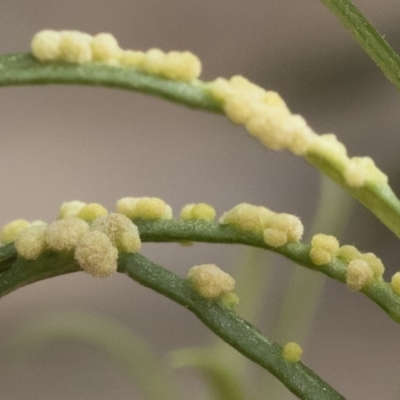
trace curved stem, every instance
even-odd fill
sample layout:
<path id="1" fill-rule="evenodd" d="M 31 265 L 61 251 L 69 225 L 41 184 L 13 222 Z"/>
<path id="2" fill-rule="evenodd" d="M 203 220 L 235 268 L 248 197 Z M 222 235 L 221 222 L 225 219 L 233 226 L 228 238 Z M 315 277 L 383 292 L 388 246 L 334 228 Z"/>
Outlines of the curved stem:
<path id="1" fill-rule="evenodd" d="M 90 63 L 78 65 L 57 62 L 47 63 L 42 63 L 36 60 L 29 54 L 0 55 L 0 86 L 62 84 L 68 84 L 102 86 L 137 91 L 154 95 L 191 107 L 217 113 L 224 114 L 223 105 L 212 97 L 206 83 L 199 80 L 191 83 L 179 82 L 140 72 L 132 68 L 123 68 L 105 65 L 100 63 Z M 367 185 L 358 189 L 349 187 L 343 177 L 343 172 L 339 167 L 316 152 L 308 152 L 305 157 L 307 161 L 339 184 L 349 193 L 363 204 L 400 238 L 400 201 L 388 185 Z"/>
<path id="2" fill-rule="evenodd" d="M 225 307 L 218 302 L 205 299 L 196 293 L 187 282 L 169 271 L 153 263 L 139 254 L 122 254 L 119 259 L 119 270 L 140 283 L 162 294 L 193 312 L 197 317 L 217 335 L 245 356 L 269 371 L 274 375 L 291 391 L 301 399 L 315 400 L 330 399 L 345 399 L 341 395 L 324 382 L 300 362 L 296 363 L 290 363 L 284 360 L 281 347 L 266 337 L 258 330 L 240 317 L 232 310 Z"/>
<path id="3" fill-rule="evenodd" d="M 377 31 L 350 0 L 321 0 L 338 18 L 346 29 L 347 28 L 355 39 L 382 71 L 387 78 L 400 90 L 400 58 L 387 42 Z"/>
<path id="4" fill-rule="evenodd" d="M 222 113 L 222 107 L 204 88 L 204 84 L 199 81 L 191 84 L 183 82 L 169 80 L 153 75 L 140 72 L 132 68 L 120 68 L 98 63 L 90 63 L 79 65 L 64 63 L 42 63 L 38 61 L 30 54 L 11 54 L 0 56 L 0 86 L 59 84 L 99 86 L 137 91 L 154 95 L 195 108 L 203 109 L 208 111 Z"/>
<path id="5" fill-rule="evenodd" d="M 320 266 L 313 264 L 309 256 L 310 246 L 302 243 L 290 243 L 278 248 L 273 248 L 266 245 L 261 236 L 247 232 L 243 232 L 229 226 L 203 221 L 161 220 L 153 221 L 135 220 L 140 232 L 142 242 L 179 242 L 186 241 L 231 244 L 242 244 L 266 249 L 278 253 L 300 265 L 309 269 L 320 272 L 338 281 L 345 283 L 347 263 L 337 258 L 327 264 Z M 20 258 L 7 270 L 0 275 L 0 298 L 18 288 L 40 280 L 66 273 L 78 271 L 79 267 L 74 261 L 72 255 L 67 255 L 47 252 L 34 262 Z M 400 297 L 393 292 L 389 283 L 377 280 L 361 291 L 379 306 L 395 321 L 400 323 Z"/>
<path id="6" fill-rule="evenodd" d="M 201 221 L 164 220 L 154 221 L 135 220 L 134 222 L 138 225 L 141 237 L 143 241 L 161 242 L 176 242 L 187 241 L 230 244 L 237 243 L 266 249 L 278 253 L 300 265 L 309 269 L 320 272 L 342 283 L 346 283 L 346 273 L 347 263 L 337 258 L 328 264 L 320 266 L 313 264 L 309 256 L 310 246 L 302 243 L 290 243 L 278 248 L 273 248 L 266 245 L 261 236 L 247 232 L 242 232 L 230 226 Z M 360 291 L 365 294 L 380 307 L 394 320 L 400 323 L 400 297 L 393 292 L 389 284 L 383 281 L 377 281 Z"/>
<path id="7" fill-rule="evenodd" d="M 207 326 L 221 338 L 245 356 L 270 372 L 282 381 L 284 385 L 301 399 L 314 400 L 339 400 L 345 398 L 300 362 L 292 363 L 286 362 L 282 355 L 282 348 L 276 343 L 267 338 L 258 330 L 240 317 L 232 310 L 224 306 L 219 302 L 209 300 L 202 297 L 194 290 L 188 282 L 169 271 L 153 263 L 138 253 L 134 254 L 121 253 L 118 260 L 118 271 L 127 275 L 141 284 L 154 290 L 190 310 Z M 47 278 L 74 272 L 79 270 L 79 266 L 74 263 L 72 255 L 65 255 L 48 252 L 35 261 L 18 260 L 15 265 L 2 275 L 0 281 L 0 297 L 24 285 Z"/>

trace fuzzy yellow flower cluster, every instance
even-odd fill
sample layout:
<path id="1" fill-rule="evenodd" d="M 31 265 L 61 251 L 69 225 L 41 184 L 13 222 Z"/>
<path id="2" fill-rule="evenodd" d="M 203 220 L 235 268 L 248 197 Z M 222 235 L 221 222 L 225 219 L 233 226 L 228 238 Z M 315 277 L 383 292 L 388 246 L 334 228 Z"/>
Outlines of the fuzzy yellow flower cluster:
<path id="1" fill-rule="evenodd" d="M 257 206 L 245 203 L 236 206 L 223 214 L 219 220 L 219 224 L 225 224 L 233 226 L 238 229 L 254 233 L 262 234 L 266 244 L 272 247 L 279 247 L 291 242 L 299 242 L 303 234 L 304 228 L 299 218 L 293 215 L 284 213 L 276 213 L 262 206 Z"/>
<path id="2" fill-rule="evenodd" d="M 360 291 L 375 280 L 381 280 L 384 272 L 384 266 L 380 258 L 371 252 L 367 253 L 361 253 L 356 247 L 349 245 L 340 246 L 338 241 L 334 236 L 321 234 L 315 234 L 311 241 L 311 249 L 309 255 L 312 262 L 316 265 L 323 265 L 332 262 L 336 257 L 347 263 L 346 272 L 346 284 L 351 290 Z"/>
<path id="3" fill-rule="evenodd" d="M 14 242 L 15 247 L 18 255 L 29 260 L 36 260 L 46 249 L 58 252 L 73 252 L 75 259 L 84 271 L 96 277 L 104 277 L 111 276 L 117 269 L 118 251 L 134 253 L 140 249 L 141 243 L 138 229 L 129 218 L 121 214 L 109 213 L 102 205 L 95 203 L 88 204 L 78 201 L 72 201 L 61 204 L 57 220 L 48 225 L 40 221 L 29 222 L 21 219 L 13 221 L 4 226 L 0 233 L 0 239 L 3 244 Z"/>
<path id="4" fill-rule="evenodd" d="M 100 33 L 94 36 L 78 31 L 65 31 L 43 30 L 34 35 L 31 43 L 31 47 L 34 57 L 43 62 L 52 61 L 62 61 L 77 64 L 83 64 L 93 61 L 123 67 L 133 67 L 150 74 L 155 74 L 170 79 L 189 82 L 198 78 L 201 72 L 201 62 L 195 55 L 188 51 L 181 52 L 173 51 L 166 53 L 158 49 L 151 49 L 145 52 L 121 49 L 115 37 L 108 33 Z"/>
<path id="5" fill-rule="evenodd" d="M 257 138 L 264 146 L 274 150 L 289 150 L 299 156 L 317 155 L 339 170 L 347 185 L 354 188 L 359 188 L 367 184 L 382 185 L 387 184 L 387 176 L 377 168 L 372 159 L 368 157 L 358 157 L 348 158 L 345 146 L 339 142 L 334 134 L 317 135 L 308 125 L 302 116 L 293 114 L 279 95 L 275 92 L 265 90 L 241 76 L 233 76 L 230 80 L 219 78 L 208 84 L 208 89 L 215 99 L 222 103 L 226 114 L 233 123 L 243 125 L 252 136 Z"/>
<path id="6" fill-rule="evenodd" d="M 206 264 L 202 265 L 196 265 L 191 268 L 188 273 L 188 281 L 201 296 L 210 299 L 218 299 L 225 295 L 232 293 L 235 286 L 235 281 L 233 277 L 220 269 L 220 268 L 213 264 Z"/>

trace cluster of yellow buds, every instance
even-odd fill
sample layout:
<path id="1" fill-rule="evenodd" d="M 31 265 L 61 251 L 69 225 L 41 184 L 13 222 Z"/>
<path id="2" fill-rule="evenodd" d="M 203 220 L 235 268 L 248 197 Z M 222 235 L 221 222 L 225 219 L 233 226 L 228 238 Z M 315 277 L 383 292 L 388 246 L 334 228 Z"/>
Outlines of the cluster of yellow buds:
<path id="1" fill-rule="evenodd" d="M 284 213 L 276 213 L 262 206 L 257 206 L 246 203 L 241 203 L 223 214 L 219 220 L 219 224 L 225 224 L 233 226 L 237 229 L 263 235 L 265 243 L 272 247 L 279 247 L 291 242 L 299 242 L 303 234 L 304 228 L 299 218 L 293 215 Z"/>
<path id="2" fill-rule="evenodd" d="M 141 71 L 174 80 L 190 82 L 198 78 L 201 72 L 201 63 L 197 56 L 188 51 L 179 52 L 173 51 L 166 53 L 159 49 L 151 49 L 146 52 L 122 49 L 114 36 L 108 33 L 100 33 L 94 36 L 78 31 L 65 31 L 44 30 L 39 32 L 33 37 L 31 45 L 32 53 L 36 59 L 44 62 L 53 61 L 59 61 L 77 64 L 82 64 L 90 62 L 94 62 L 123 67 L 133 67 Z"/>
<path id="3" fill-rule="evenodd" d="M 334 134 L 318 135 L 311 129 L 302 116 L 293 114 L 279 94 L 273 91 L 268 91 L 260 87 L 241 76 L 234 76 L 230 79 L 218 78 L 206 86 L 215 99 L 222 103 L 226 114 L 233 123 L 243 125 L 252 136 L 257 138 L 264 146 L 274 150 L 288 149 L 295 154 L 306 157 L 310 154 L 315 154 L 332 164 L 338 169 L 347 185 L 354 188 L 359 188 L 369 183 L 380 185 L 387 184 L 387 176 L 377 168 L 372 159 L 368 157 L 358 157 L 348 158 L 345 146 L 339 142 Z"/>
<path id="4" fill-rule="evenodd" d="M 118 252 L 136 253 L 141 247 L 141 242 L 137 226 L 129 218 L 172 218 L 172 208 L 159 198 L 126 198 L 117 201 L 117 208 L 121 208 L 121 204 L 127 206 L 116 213 L 109 213 L 106 208 L 97 203 L 86 203 L 79 201 L 64 202 L 59 209 L 57 220 L 48 225 L 40 221 L 29 222 L 22 219 L 15 220 L 4 226 L 0 233 L 0 241 L 5 244 L 14 242 L 18 256 L 35 261 L 46 249 L 58 252 L 73 252 L 75 259 L 84 271 L 96 277 L 104 277 L 111 276 L 117 269 Z"/>

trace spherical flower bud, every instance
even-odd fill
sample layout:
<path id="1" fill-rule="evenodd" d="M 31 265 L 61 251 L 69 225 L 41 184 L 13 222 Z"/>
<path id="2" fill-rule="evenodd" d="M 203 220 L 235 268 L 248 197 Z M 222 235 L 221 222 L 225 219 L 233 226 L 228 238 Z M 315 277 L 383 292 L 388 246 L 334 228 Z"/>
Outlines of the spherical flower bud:
<path id="1" fill-rule="evenodd" d="M 287 362 L 292 363 L 300 361 L 303 351 L 302 349 L 297 343 L 293 342 L 288 342 L 283 348 L 282 353 L 283 357 Z"/>
<path id="2" fill-rule="evenodd" d="M 34 35 L 31 44 L 31 48 L 33 56 L 40 61 L 52 61 L 57 60 L 60 56 L 60 42 L 61 36 L 59 32 L 52 30 L 42 30 Z"/>
<path id="3" fill-rule="evenodd" d="M 10 243 L 15 241 L 16 238 L 19 233 L 30 226 L 29 222 L 23 219 L 19 219 L 12 221 L 5 225 L 2 229 L 0 233 L 0 241 L 4 244 Z"/>
<path id="4" fill-rule="evenodd" d="M 108 33 L 100 33 L 95 35 L 91 43 L 91 48 L 94 61 L 109 62 L 113 60 L 117 60 L 122 52 L 122 49 L 120 48 L 116 39 L 112 34 Z"/>
<path id="5" fill-rule="evenodd" d="M 195 204 L 188 204 L 182 208 L 180 217 L 184 220 L 195 220 L 214 221 L 216 213 L 214 208 L 212 206 L 205 203 L 199 203 Z"/>
<path id="6" fill-rule="evenodd" d="M 323 265 L 328 263 L 332 261 L 334 257 L 338 256 L 339 250 L 339 242 L 334 236 L 321 234 L 317 234 L 312 237 L 311 246 L 310 257 L 313 263 L 317 265 Z"/>
<path id="7" fill-rule="evenodd" d="M 163 69 L 163 66 L 165 62 L 166 56 L 166 55 L 162 50 L 155 48 L 151 49 L 146 52 L 146 56 L 141 65 L 141 68 L 146 72 L 150 74 L 153 74 L 160 75 Z"/>
<path id="8" fill-rule="evenodd" d="M 68 202 L 64 202 L 61 206 L 58 213 L 58 219 L 62 219 L 72 217 L 76 217 L 76 216 L 81 209 L 86 205 L 86 203 L 81 201 L 70 201 Z"/>
<path id="9" fill-rule="evenodd" d="M 26 259 L 31 260 L 36 260 L 40 255 L 47 247 L 45 237 L 46 239 L 47 226 L 42 224 L 43 225 L 33 225 L 27 228 L 22 230 L 17 236 L 15 240 L 15 247 L 18 255 Z"/>
<path id="10" fill-rule="evenodd" d="M 146 57 L 145 53 L 141 51 L 126 50 L 121 53 L 119 57 L 119 61 L 120 65 L 130 67 L 135 67 L 141 69 L 144 61 Z"/>
<path id="11" fill-rule="evenodd" d="M 70 217 L 68 218 L 62 219 L 52 222 L 48 227 L 46 235 L 46 243 L 49 248 L 55 251 L 64 252 L 68 252 L 74 250 L 77 244 L 84 234 L 89 231 L 89 225 L 84 220 L 74 217 Z"/>
<path id="12" fill-rule="evenodd" d="M 257 206 L 245 203 L 241 203 L 230 210 L 224 213 L 219 220 L 219 223 L 224 225 L 225 224 L 232 226 L 240 230 L 247 231 L 259 234 L 263 232 L 264 227 L 268 221 L 275 213 L 266 208 L 261 206 Z"/>
<path id="13" fill-rule="evenodd" d="M 394 293 L 400 296 L 400 272 L 396 272 L 392 277 L 391 282 L 391 287 Z"/>
<path id="14" fill-rule="evenodd" d="M 378 279 L 382 278 L 385 268 L 381 259 L 377 257 L 374 253 L 370 252 L 369 253 L 365 253 L 361 254 L 360 259 L 366 262 L 369 266 L 373 272 L 374 276 L 374 278 Z"/>
<path id="15" fill-rule="evenodd" d="M 166 54 L 160 73 L 163 76 L 170 79 L 188 82 L 192 81 L 196 79 L 200 76 L 201 70 L 201 63 L 198 57 L 192 53 L 188 51 L 182 52 L 173 51 Z"/>
<path id="16" fill-rule="evenodd" d="M 117 201 L 116 208 L 118 213 L 120 213 L 131 219 L 139 218 L 148 219 L 172 219 L 172 208 L 161 199 L 154 197 L 144 197 L 138 198 L 130 197 L 126 197 Z"/>
<path id="17" fill-rule="evenodd" d="M 346 272 L 346 284 L 351 290 L 358 291 L 362 290 L 363 288 L 371 282 L 374 277 L 373 271 L 366 261 L 359 259 L 355 259 L 348 264 Z"/>
<path id="18" fill-rule="evenodd" d="M 210 299 L 217 299 L 223 294 L 233 291 L 235 284 L 233 277 L 223 271 L 214 264 L 207 264 L 203 265 L 198 265 L 191 268 L 188 274 L 188 281 L 201 296 Z"/>
<path id="19" fill-rule="evenodd" d="M 122 214 L 110 213 L 109 215 L 100 217 L 93 221 L 90 227 L 91 231 L 98 231 L 102 232 L 108 236 L 114 246 L 119 250 L 123 252 L 136 253 L 141 247 L 141 242 L 137 226 L 128 218 Z"/>
<path id="20" fill-rule="evenodd" d="M 90 222 L 94 221 L 98 217 L 107 215 L 108 213 L 107 209 L 101 205 L 97 203 L 90 203 L 85 205 L 81 208 L 80 209 L 76 215 L 76 217 L 84 220 L 90 223 Z"/>
<path id="21" fill-rule="evenodd" d="M 299 218 L 294 215 L 283 213 L 272 215 L 268 220 L 266 224 L 266 228 L 263 232 L 264 241 L 271 247 L 279 247 L 286 244 L 288 242 L 299 242 L 304 232 L 304 228 Z"/>
<path id="22" fill-rule="evenodd" d="M 78 64 L 81 64 L 92 61 L 92 54 L 91 43 L 93 39 L 91 35 L 77 31 L 61 31 L 60 33 L 61 35 L 59 48 L 60 50 L 60 59 L 66 62 Z"/>
<path id="23" fill-rule="evenodd" d="M 105 233 L 98 231 L 90 231 L 83 236 L 79 242 L 75 250 L 75 259 L 84 271 L 94 277 L 108 277 L 114 274 L 117 270 L 118 250 L 112 243 L 109 237 Z"/>

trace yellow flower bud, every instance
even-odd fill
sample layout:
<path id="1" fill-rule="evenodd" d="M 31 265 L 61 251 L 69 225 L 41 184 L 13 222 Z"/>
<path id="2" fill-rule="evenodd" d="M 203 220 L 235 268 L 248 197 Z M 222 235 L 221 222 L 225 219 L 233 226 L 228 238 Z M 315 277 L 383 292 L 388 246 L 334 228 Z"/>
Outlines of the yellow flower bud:
<path id="1" fill-rule="evenodd" d="M 75 259 L 84 271 L 94 277 L 108 277 L 114 274 L 117 270 L 118 250 L 112 243 L 109 237 L 105 233 L 98 231 L 90 231 L 83 236 L 79 242 L 75 250 Z"/>
<path id="2" fill-rule="evenodd" d="M 359 259 L 355 259 L 348 264 L 346 272 L 346 284 L 351 290 L 358 291 L 362 290 L 363 288 L 371 282 L 374 277 L 373 271 L 366 261 Z"/>
<path id="3" fill-rule="evenodd" d="M 62 219 L 52 222 L 48 227 L 46 235 L 46 243 L 49 248 L 55 251 L 66 252 L 74 250 L 77 244 L 84 234 L 89 231 L 89 226 L 84 220 L 74 217 L 70 217 L 68 218 Z"/>
<path id="4" fill-rule="evenodd" d="M 42 224 L 43 225 L 33 225 L 27 228 L 22 230 L 17 236 L 15 240 L 15 247 L 18 255 L 26 259 L 32 260 L 36 260 L 40 255 L 47 247 L 45 237 L 46 239 L 47 226 Z"/>
<path id="5" fill-rule="evenodd" d="M 94 220 L 90 227 L 91 231 L 98 231 L 102 232 L 108 236 L 114 246 L 119 250 L 124 252 L 135 253 L 141 248 L 141 242 L 137 226 L 128 218 L 121 214 L 112 213 L 108 215 L 100 217 Z"/>
<path id="6" fill-rule="evenodd" d="M 76 217 L 84 220 L 90 223 L 90 222 L 94 221 L 98 217 L 107 215 L 108 213 L 107 209 L 101 205 L 97 203 L 90 203 L 85 205 L 81 208 L 80 209 L 76 215 Z"/>
<path id="7" fill-rule="evenodd" d="M 290 363 L 294 363 L 300 361 L 303 351 L 302 349 L 297 343 L 293 342 L 288 342 L 283 348 L 282 354 L 284 359 L 288 362 Z"/>
<path id="8" fill-rule="evenodd" d="M 14 242 L 18 234 L 23 230 L 29 227 L 30 223 L 27 221 L 23 219 L 19 219 L 12 221 L 4 226 L 3 227 L 0 233 L 0 241 L 4 244 Z"/>
<path id="9" fill-rule="evenodd" d="M 188 274 L 188 281 L 201 296 L 211 299 L 216 299 L 225 293 L 232 292 L 235 286 L 235 281 L 232 276 L 223 271 L 214 264 L 206 264 L 204 265 L 198 265 L 191 268 Z"/>
<path id="10" fill-rule="evenodd" d="M 57 60 L 60 56 L 60 44 L 61 36 L 59 32 L 52 30 L 42 30 L 34 35 L 31 44 L 31 48 L 33 56 L 40 61 L 52 61 Z"/>
<path id="11" fill-rule="evenodd" d="M 339 252 L 339 242 L 334 236 L 321 234 L 317 234 L 312 237 L 311 246 L 310 257 L 313 263 L 317 265 L 322 265 L 327 264 L 333 260 L 333 258 L 337 256 Z"/>
<path id="12" fill-rule="evenodd" d="M 199 203 L 197 204 L 188 204 L 182 208 L 180 217 L 184 220 L 189 220 L 193 219 L 196 220 L 213 221 L 216 214 L 215 209 L 211 206 L 205 203 Z"/>
<path id="13" fill-rule="evenodd" d="M 172 219 L 172 208 L 168 205 L 161 199 L 153 197 L 144 197 L 138 198 L 130 197 L 126 197 L 117 201 L 116 208 L 118 213 L 122 214 L 131 219 L 137 218 L 150 219 Z"/>

